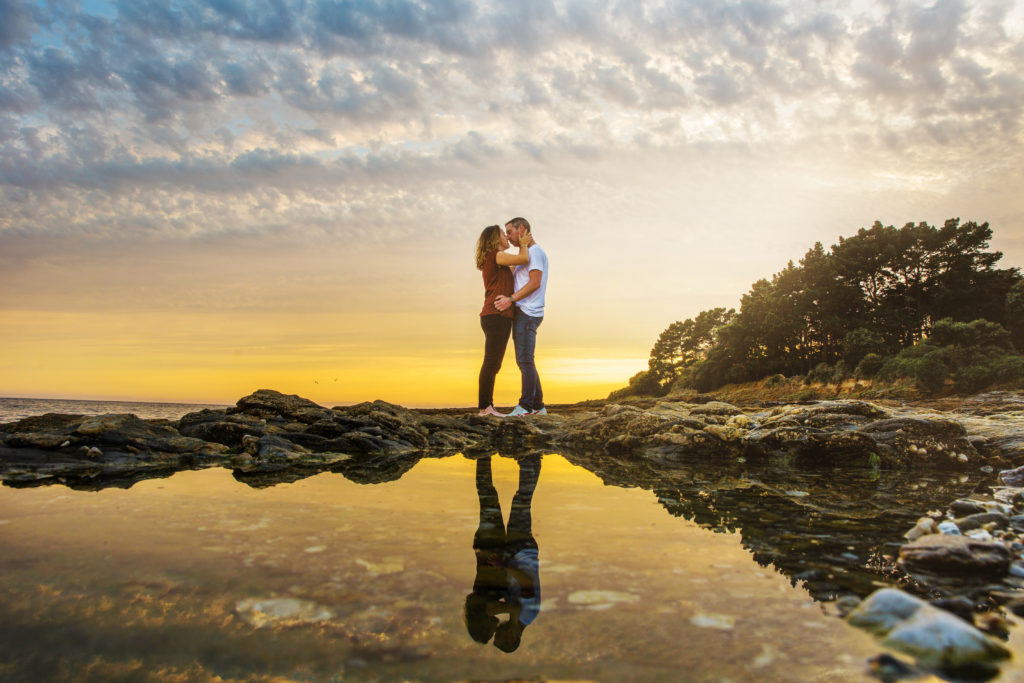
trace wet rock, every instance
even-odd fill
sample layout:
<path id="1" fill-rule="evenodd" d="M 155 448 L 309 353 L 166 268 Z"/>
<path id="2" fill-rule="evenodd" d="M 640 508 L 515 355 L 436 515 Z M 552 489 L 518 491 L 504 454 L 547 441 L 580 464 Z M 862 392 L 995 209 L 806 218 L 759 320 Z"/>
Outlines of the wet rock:
<path id="1" fill-rule="evenodd" d="M 960 531 L 965 533 L 972 530 L 981 528 L 991 524 L 998 528 L 1007 528 L 1009 525 L 1009 520 L 1007 516 L 1001 513 L 995 512 L 983 512 L 956 519 L 954 521 Z"/>
<path id="2" fill-rule="evenodd" d="M 264 419 L 275 419 L 286 418 L 307 424 L 311 424 L 324 417 L 330 415 L 330 411 L 310 400 L 294 395 L 287 395 L 273 390 L 261 389 L 248 396 L 242 398 L 238 400 L 235 407 L 227 410 L 228 415 L 242 414 Z"/>
<path id="3" fill-rule="evenodd" d="M 922 517 L 917 522 L 914 527 L 903 535 L 909 541 L 913 541 L 923 536 L 936 533 L 939 531 L 936 521 L 930 517 Z"/>
<path id="4" fill-rule="evenodd" d="M 922 665 L 950 672 L 992 671 L 996 669 L 1001 661 L 1011 656 L 1009 651 L 999 643 L 958 617 L 897 589 L 886 588 L 871 594 L 848 618 L 849 623 L 869 631 L 883 639 L 883 644 L 913 657 Z"/>
<path id="5" fill-rule="evenodd" d="M 950 576 L 973 576 L 999 578 L 1007 574 L 1012 558 L 1010 551 L 1002 544 L 974 539 L 968 537 L 942 534 L 935 534 L 922 537 L 902 547 L 899 554 L 901 565 L 909 571 L 921 571 Z"/>
<path id="6" fill-rule="evenodd" d="M 743 410 L 731 404 L 719 401 L 712 401 L 699 405 L 690 410 L 690 414 L 696 416 L 734 416 L 744 414 Z"/>
<path id="7" fill-rule="evenodd" d="M 1010 470 L 1004 470 L 999 472 L 998 478 L 1004 485 L 1014 487 L 1024 487 L 1024 466 L 1023 466 Z"/>
<path id="8" fill-rule="evenodd" d="M 292 627 L 326 622 L 333 618 L 334 614 L 329 608 L 312 601 L 293 598 L 248 598 L 236 602 L 235 613 L 253 628 L 263 628 L 276 626 L 285 627 Z"/>
<path id="9" fill-rule="evenodd" d="M 266 420 L 241 414 L 228 415 L 225 410 L 204 409 L 204 410 L 187 414 L 178 421 L 177 429 L 181 435 L 221 444 L 231 447 L 241 446 L 243 437 L 247 435 L 262 436 L 266 429 Z"/>
<path id="10" fill-rule="evenodd" d="M 243 438 L 243 447 L 247 453 L 258 459 L 271 461 L 280 460 L 288 460 L 309 453 L 310 451 L 279 436 L 269 435 L 258 437 L 249 435 Z"/>
<path id="11" fill-rule="evenodd" d="M 965 516 L 974 514 L 983 513 L 987 511 L 986 507 L 979 501 L 968 499 L 960 499 L 951 503 L 950 510 L 956 516 Z"/>

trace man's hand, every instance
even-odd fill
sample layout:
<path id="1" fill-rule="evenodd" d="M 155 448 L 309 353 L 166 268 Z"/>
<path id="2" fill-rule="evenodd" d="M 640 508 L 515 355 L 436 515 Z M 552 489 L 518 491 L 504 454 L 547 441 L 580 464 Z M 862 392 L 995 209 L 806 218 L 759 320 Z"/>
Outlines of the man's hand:
<path id="1" fill-rule="evenodd" d="M 510 308 L 513 304 L 511 300 L 508 296 L 501 295 L 496 298 L 494 303 L 497 310 L 502 312 Z"/>

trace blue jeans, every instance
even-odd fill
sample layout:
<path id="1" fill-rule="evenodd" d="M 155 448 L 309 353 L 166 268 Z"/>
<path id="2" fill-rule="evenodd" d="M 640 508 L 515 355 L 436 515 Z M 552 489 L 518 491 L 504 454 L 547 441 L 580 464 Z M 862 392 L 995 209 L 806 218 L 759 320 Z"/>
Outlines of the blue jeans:
<path id="1" fill-rule="evenodd" d="M 540 380 L 534 360 L 537 330 L 544 317 L 533 317 L 524 313 L 516 307 L 513 328 L 513 339 L 515 348 L 517 364 L 520 370 L 522 387 L 519 405 L 528 410 L 535 411 L 544 407 L 543 396 Z"/>

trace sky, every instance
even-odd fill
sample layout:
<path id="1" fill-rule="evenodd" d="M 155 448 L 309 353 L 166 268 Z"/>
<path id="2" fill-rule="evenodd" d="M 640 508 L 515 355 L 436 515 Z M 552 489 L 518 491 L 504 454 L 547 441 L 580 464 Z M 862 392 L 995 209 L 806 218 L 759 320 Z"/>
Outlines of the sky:
<path id="1" fill-rule="evenodd" d="M 379 399 L 410 406 L 474 406 L 484 338 L 478 320 L 484 290 L 472 256 L 482 228 L 524 215 L 551 261 L 546 311 L 537 339 L 537 363 L 548 404 L 602 397 L 642 369 L 657 335 L 671 323 L 716 306 L 735 307 L 753 282 L 799 259 L 817 240 L 828 246 L 870 224 L 941 223 L 953 217 L 990 223 L 1003 268 L 1024 265 L 1024 1 L 696 0 L 561 1 L 383 0 L 39 0 L 0 0 L 0 396 L 230 403 L 259 388 L 272 388 L 332 405 Z M 520 379 L 510 345 L 496 388 L 497 405 L 514 405 Z"/>

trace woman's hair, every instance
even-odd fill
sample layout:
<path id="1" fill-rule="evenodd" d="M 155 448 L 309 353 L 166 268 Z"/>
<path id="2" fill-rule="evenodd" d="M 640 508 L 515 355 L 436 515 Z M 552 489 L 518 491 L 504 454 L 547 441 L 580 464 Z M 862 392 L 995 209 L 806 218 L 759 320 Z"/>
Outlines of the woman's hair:
<path id="1" fill-rule="evenodd" d="M 478 270 L 482 270 L 486 258 L 486 254 L 492 251 L 497 251 L 500 247 L 500 234 L 501 228 L 497 225 L 492 225 L 483 229 L 477 242 L 475 256 L 476 266 Z"/>

